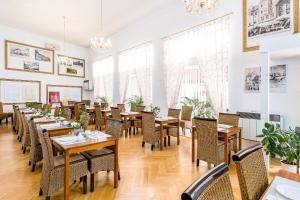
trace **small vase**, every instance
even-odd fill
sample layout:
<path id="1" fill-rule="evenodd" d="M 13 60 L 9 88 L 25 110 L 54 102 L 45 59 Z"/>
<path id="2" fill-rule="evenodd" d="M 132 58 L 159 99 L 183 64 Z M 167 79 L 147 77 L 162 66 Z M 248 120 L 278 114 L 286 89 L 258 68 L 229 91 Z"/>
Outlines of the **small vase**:
<path id="1" fill-rule="evenodd" d="M 83 129 L 74 129 L 74 133 L 77 137 L 82 131 L 83 133 Z"/>
<path id="2" fill-rule="evenodd" d="M 285 161 L 281 160 L 281 165 L 282 169 L 293 173 L 297 173 L 297 165 L 286 164 Z"/>

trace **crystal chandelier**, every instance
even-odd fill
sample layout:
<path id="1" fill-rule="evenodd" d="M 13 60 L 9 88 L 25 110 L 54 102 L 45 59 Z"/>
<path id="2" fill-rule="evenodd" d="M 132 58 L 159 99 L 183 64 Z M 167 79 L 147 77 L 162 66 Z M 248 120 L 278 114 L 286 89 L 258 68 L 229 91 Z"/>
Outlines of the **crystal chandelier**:
<path id="1" fill-rule="evenodd" d="M 73 61 L 70 57 L 66 56 L 65 51 L 66 47 L 65 49 L 66 45 L 66 18 L 67 17 L 63 16 L 64 24 L 64 37 L 63 52 L 64 55 L 57 55 L 57 61 L 59 65 L 66 65 L 71 66 L 73 65 Z"/>
<path id="2" fill-rule="evenodd" d="M 112 44 L 110 40 L 102 36 L 95 36 L 90 39 L 90 44 L 91 48 L 101 50 L 105 50 L 111 48 Z M 102 15 L 103 11 L 102 10 L 102 0 L 100 0 L 100 33 L 101 35 L 103 26 L 102 17 L 103 19 Z"/>
<path id="3" fill-rule="evenodd" d="M 192 13 L 203 13 L 208 12 L 217 6 L 221 1 L 222 0 L 182 0 L 184 4 L 184 6 L 187 12 Z"/>

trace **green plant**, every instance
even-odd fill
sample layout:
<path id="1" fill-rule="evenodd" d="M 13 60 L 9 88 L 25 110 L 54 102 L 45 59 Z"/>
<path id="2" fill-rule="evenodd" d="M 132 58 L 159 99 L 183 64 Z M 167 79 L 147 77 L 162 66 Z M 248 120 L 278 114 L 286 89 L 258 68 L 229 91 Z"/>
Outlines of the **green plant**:
<path id="1" fill-rule="evenodd" d="M 130 98 L 126 100 L 127 104 L 135 104 L 137 106 L 143 106 L 144 102 L 143 98 L 140 96 L 135 95 Z"/>
<path id="2" fill-rule="evenodd" d="M 33 107 L 35 103 L 33 102 L 29 102 L 25 103 L 25 106 L 28 108 L 33 108 Z"/>
<path id="3" fill-rule="evenodd" d="M 153 112 L 154 116 L 157 117 L 159 115 L 160 111 L 160 107 L 156 106 L 153 106 L 151 103 L 151 107 L 149 108 L 151 108 L 151 112 Z"/>
<path id="4" fill-rule="evenodd" d="M 206 118 L 214 118 L 214 113 L 211 104 L 207 101 L 200 101 L 199 99 L 195 98 L 184 97 L 182 101 L 180 102 L 185 106 L 189 106 L 193 107 L 193 115 L 196 116 Z"/>
<path id="5" fill-rule="evenodd" d="M 96 97 L 96 100 L 100 103 L 101 107 L 101 108 L 106 109 L 109 107 L 109 101 L 107 97 L 106 96 L 102 96 L 100 97 Z"/>

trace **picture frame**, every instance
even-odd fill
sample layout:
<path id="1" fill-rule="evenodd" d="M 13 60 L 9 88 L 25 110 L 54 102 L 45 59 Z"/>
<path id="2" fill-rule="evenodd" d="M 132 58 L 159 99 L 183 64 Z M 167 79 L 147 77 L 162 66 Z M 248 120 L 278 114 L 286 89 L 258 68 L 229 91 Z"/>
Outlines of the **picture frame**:
<path id="1" fill-rule="evenodd" d="M 56 98 L 59 98 L 59 101 L 69 100 L 76 101 L 82 101 L 83 97 L 83 88 L 82 86 L 66 85 L 57 85 L 47 84 L 46 87 L 46 102 L 49 103 L 50 103 L 51 97 L 50 97 L 52 94 L 56 96 Z M 76 97 L 73 96 L 76 95 Z"/>
<path id="2" fill-rule="evenodd" d="M 68 76 L 81 78 L 85 78 L 85 60 L 83 59 L 67 56 L 59 54 L 58 53 L 58 58 L 63 57 L 65 57 L 72 61 L 70 62 L 72 63 L 67 63 L 63 64 L 57 63 L 58 71 L 58 75 L 63 76 Z"/>
<path id="3" fill-rule="evenodd" d="M 293 28 L 293 33 L 299 33 L 299 0 L 289 0 L 289 5 L 283 5 L 276 4 L 270 9 L 266 4 L 260 3 L 262 1 L 256 0 L 243 0 L 243 52 L 255 51 L 259 50 L 260 46 L 255 42 L 259 42 L 259 38 L 271 34 L 275 34 L 280 32 L 291 31 Z M 249 3 L 252 3 L 251 10 L 247 7 Z M 251 15 L 251 22 L 247 19 Z M 251 29 L 249 32 L 249 27 L 251 24 Z M 248 43 L 252 39 L 252 44 Z M 281 6 L 285 6 L 283 10 Z M 291 25 L 293 20 L 293 26 Z M 258 13 L 263 13 L 261 15 Z"/>
<path id="4" fill-rule="evenodd" d="M 261 82 L 261 67 L 248 67 L 244 69 L 244 89 L 246 93 L 258 93 L 260 92 Z"/>
<path id="5" fill-rule="evenodd" d="M 54 74 L 54 54 L 55 56 L 54 50 L 49 49 L 28 44 L 26 44 L 9 40 L 4 40 L 5 46 L 5 70 L 11 70 L 29 72 L 49 74 Z"/>

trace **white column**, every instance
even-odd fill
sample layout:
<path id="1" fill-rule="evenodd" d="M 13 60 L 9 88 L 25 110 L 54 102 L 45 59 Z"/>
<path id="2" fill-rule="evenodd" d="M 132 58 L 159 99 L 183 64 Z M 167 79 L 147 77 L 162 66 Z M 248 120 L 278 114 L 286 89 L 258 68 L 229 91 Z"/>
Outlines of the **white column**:
<path id="1" fill-rule="evenodd" d="M 269 54 L 265 52 L 263 52 L 260 54 L 261 66 L 261 86 L 260 90 L 261 94 L 261 109 L 260 107 L 261 113 L 261 119 L 263 123 L 269 121 L 269 113 L 270 115 L 269 108 L 269 62 L 270 64 Z"/>
<path id="2" fill-rule="evenodd" d="M 120 101 L 119 84 L 120 84 L 119 77 L 119 71 L 118 54 L 116 53 L 114 53 L 112 54 L 113 58 L 113 64 L 114 70 L 113 75 L 114 73 L 113 78 L 113 105 L 116 105 L 122 101 Z"/>

